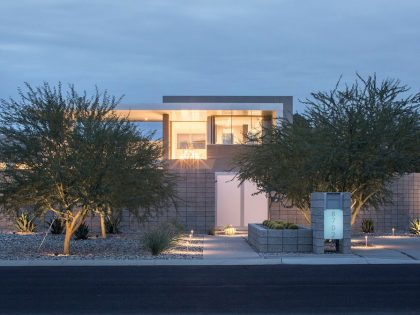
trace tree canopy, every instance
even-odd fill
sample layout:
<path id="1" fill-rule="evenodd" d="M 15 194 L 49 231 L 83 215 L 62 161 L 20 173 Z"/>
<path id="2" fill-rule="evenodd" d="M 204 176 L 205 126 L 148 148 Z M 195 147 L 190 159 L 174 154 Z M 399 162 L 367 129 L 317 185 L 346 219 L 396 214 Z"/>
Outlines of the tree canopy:
<path id="1" fill-rule="evenodd" d="M 275 192 L 279 198 L 293 202 L 309 221 L 309 203 L 310 193 L 316 191 L 346 191 L 352 193 L 352 224 L 362 208 L 368 206 L 376 208 L 389 200 L 388 184 L 399 176 L 420 170 L 420 116 L 419 112 L 420 92 L 410 96 L 408 87 L 401 84 L 399 80 L 388 79 L 378 82 L 376 75 L 365 78 L 358 75 L 355 83 L 341 87 L 340 80 L 332 91 L 326 92 L 315 92 L 302 102 L 308 106 L 303 115 L 295 114 L 293 123 L 285 121 L 271 129 L 264 129 L 260 136 L 261 144 L 243 151 L 236 159 L 240 180 L 250 179 L 256 182 L 261 193 Z"/>
<path id="2" fill-rule="evenodd" d="M 42 87 L 36 88 L 26 85 L 26 91 L 19 90 L 20 99 L 1 100 L 0 115 L 0 159 L 6 166 L 3 172 L 3 179 L 0 183 L 0 192 L 5 206 L 4 211 L 13 212 L 23 208 L 38 213 L 52 212 L 65 222 L 66 228 L 64 247 L 64 254 L 70 254 L 70 238 L 89 213 L 103 213 L 109 208 L 126 208 L 141 220 L 160 208 L 174 197 L 174 179 L 162 159 L 162 149 L 159 143 L 151 140 L 151 135 L 145 134 L 138 130 L 127 118 L 118 116 L 114 110 L 120 100 L 98 91 L 90 98 L 85 92 L 80 96 L 72 85 L 64 94 L 60 83 L 57 87 L 51 87 L 46 82 Z"/>

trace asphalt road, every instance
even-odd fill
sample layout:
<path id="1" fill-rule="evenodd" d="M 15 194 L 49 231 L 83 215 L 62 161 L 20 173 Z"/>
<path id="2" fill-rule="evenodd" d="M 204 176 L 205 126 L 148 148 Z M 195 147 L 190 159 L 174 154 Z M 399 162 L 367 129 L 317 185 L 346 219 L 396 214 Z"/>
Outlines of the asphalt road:
<path id="1" fill-rule="evenodd" d="M 313 266 L 281 265 L 279 266 L 210 266 L 84 267 L 0 267 L 0 314 L 190 314 L 368 314 L 420 314 L 420 265 L 379 265 Z"/>

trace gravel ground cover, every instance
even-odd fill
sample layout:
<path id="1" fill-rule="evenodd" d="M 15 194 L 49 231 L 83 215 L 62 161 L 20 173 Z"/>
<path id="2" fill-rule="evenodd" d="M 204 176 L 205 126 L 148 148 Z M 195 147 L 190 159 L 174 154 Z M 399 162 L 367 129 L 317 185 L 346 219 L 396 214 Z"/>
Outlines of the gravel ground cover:
<path id="1" fill-rule="evenodd" d="M 40 249 L 39 247 L 46 233 L 36 233 L 27 235 L 10 233 L 0 233 L 0 259 L 6 260 L 45 259 L 49 260 L 90 259 L 197 259 L 202 259 L 203 253 L 203 235 L 195 235 L 191 239 L 187 236 L 182 236 L 175 246 L 162 254 L 157 256 L 152 256 L 149 252 L 142 248 L 140 240 L 141 234 L 126 234 L 108 235 L 106 239 L 94 236 L 86 240 L 71 240 L 71 256 L 62 256 L 64 235 L 54 235 L 48 234 Z"/>

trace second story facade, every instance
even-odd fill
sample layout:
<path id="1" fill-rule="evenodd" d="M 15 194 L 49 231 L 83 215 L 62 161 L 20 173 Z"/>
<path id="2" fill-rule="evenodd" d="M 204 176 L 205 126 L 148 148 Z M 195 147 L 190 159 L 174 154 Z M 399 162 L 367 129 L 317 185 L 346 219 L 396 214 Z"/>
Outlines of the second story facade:
<path id="1" fill-rule="evenodd" d="M 142 104 L 120 105 L 116 110 L 122 115 L 128 115 L 129 119 L 140 124 L 142 129 L 157 129 L 156 136 L 162 140 L 165 156 L 173 167 L 192 160 L 196 162 L 197 167 L 218 170 L 224 170 L 229 167 L 229 162 L 240 144 L 249 143 L 253 134 L 257 134 L 266 128 L 278 123 L 280 118 L 291 120 L 293 111 L 293 100 L 291 96 L 164 96 L 161 104 Z"/>

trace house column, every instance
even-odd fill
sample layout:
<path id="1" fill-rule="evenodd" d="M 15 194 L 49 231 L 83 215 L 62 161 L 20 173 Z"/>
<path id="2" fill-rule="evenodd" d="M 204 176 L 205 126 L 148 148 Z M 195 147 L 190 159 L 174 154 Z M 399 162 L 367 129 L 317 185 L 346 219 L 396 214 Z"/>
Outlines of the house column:
<path id="1" fill-rule="evenodd" d="M 166 160 L 171 158 L 170 145 L 170 126 L 169 115 L 167 114 L 163 114 L 162 117 L 162 132 L 163 152 L 163 156 Z"/>
<path id="2" fill-rule="evenodd" d="M 267 134 L 269 135 L 271 133 L 269 129 L 273 128 L 273 117 L 270 115 L 265 115 L 267 116 L 263 116 L 262 125 L 262 130 L 264 142 L 268 143 L 269 142 L 270 142 L 268 138 L 266 138 Z"/>

